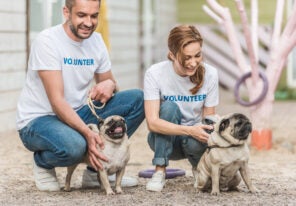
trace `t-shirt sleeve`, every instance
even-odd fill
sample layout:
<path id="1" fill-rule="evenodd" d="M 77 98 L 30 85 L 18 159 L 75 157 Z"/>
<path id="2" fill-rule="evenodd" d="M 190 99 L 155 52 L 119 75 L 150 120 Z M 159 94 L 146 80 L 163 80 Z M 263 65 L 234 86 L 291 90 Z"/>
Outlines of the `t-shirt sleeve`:
<path id="1" fill-rule="evenodd" d="M 159 85 L 155 76 L 152 71 L 148 69 L 145 74 L 144 79 L 144 100 L 159 100 L 160 98 L 160 90 Z"/>
<path id="2" fill-rule="evenodd" d="M 61 64 L 58 57 L 58 53 L 54 47 L 54 45 L 49 35 L 40 35 L 33 41 L 31 49 L 29 67 L 33 70 L 61 70 Z"/>
<path id="3" fill-rule="evenodd" d="M 219 103 L 219 85 L 218 74 L 216 69 L 212 67 L 211 70 L 212 70 L 211 73 L 208 84 L 208 91 L 207 96 L 205 102 L 205 106 L 208 107 L 214 107 L 218 105 Z"/>

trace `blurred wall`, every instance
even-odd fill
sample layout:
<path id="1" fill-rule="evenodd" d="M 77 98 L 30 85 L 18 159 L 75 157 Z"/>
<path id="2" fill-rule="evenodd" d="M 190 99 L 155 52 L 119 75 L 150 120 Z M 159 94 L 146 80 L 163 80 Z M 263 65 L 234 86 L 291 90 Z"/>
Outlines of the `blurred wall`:
<path id="1" fill-rule="evenodd" d="M 13 0 L 7 1 L 1 0 L 0 3 L 0 64 L 0 133 L 15 128 L 15 117 L 16 103 L 25 78 L 26 64 L 26 1 L 24 0 Z"/>
<path id="2" fill-rule="evenodd" d="M 112 62 L 112 68 L 121 89 L 126 89 L 138 87 L 142 88 L 143 79 L 143 75 L 148 66 L 153 63 L 160 60 L 166 59 L 167 47 L 167 36 L 169 31 L 176 23 L 176 0 L 128 0 L 122 1 L 106 0 L 107 4 L 107 17 L 109 21 L 109 28 L 110 54 Z"/>

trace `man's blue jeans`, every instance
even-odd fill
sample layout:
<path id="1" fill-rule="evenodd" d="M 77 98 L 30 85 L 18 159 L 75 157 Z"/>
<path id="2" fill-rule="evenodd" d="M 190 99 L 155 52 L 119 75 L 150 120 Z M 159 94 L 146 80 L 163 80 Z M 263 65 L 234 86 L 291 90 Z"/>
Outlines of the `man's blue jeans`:
<path id="1" fill-rule="evenodd" d="M 154 157 L 152 161 L 152 165 L 165 166 L 169 166 L 169 160 L 178 160 L 187 158 L 193 167 L 197 165 L 201 157 L 207 146 L 207 144 L 200 142 L 192 137 L 190 136 L 174 136 L 164 135 L 157 133 L 150 132 L 148 136 L 148 142 L 151 148 L 154 152 Z M 160 111 L 160 118 L 165 120 L 176 124 L 180 124 L 181 120 L 181 113 L 176 103 L 168 101 L 166 101 L 161 104 Z"/>
<path id="2" fill-rule="evenodd" d="M 46 116 L 38 117 L 30 122 L 23 128 L 19 132 L 20 137 L 25 147 L 34 153 L 34 159 L 37 165 L 44 168 L 49 169 L 56 167 L 64 167 L 79 163 L 83 158 L 87 151 L 87 143 L 84 137 L 78 132 L 66 124 L 59 120 L 57 116 L 48 115 Z M 106 104 L 102 109 L 97 109 L 96 113 L 103 119 L 111 115 L 119 115 L 125 118 L 128 130 L 127 132 L 129 137 L 132 135 L 144 119 L 143 92 L 137 89 L 132 90 L 127 90 L 116 93 Z M 92 113 L 87 104 L 77 111 L 77 113 L 86 124 L 99 122 L 97 119 Z M 101 106 L 101 102 L 94 102 L 96 106 Z"/>

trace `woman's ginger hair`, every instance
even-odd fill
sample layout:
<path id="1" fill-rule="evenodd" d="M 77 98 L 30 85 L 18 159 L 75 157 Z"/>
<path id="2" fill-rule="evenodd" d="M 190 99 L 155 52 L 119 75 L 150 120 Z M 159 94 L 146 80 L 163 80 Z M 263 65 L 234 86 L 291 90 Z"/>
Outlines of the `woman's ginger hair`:
<path id="1" fill-rule="evenodd" d="M 179 63 L 184 67 L 185 67 L 185 57 L 183 51 L 185 47 L 191 43 L 197 42 L 200 43 L 201 48 L 203 43 L 203 39 L 200 34 L 200 33 L 194 26 L 190 25 L 179 25 L 181 26 L 174 27 L 170 32 L 168 39 L 168 46 L 170 53 L 169 51 L 168 58 L 169 60 L 173 61 L 173 59 L 170 54 L 171 53 L 172 53 Z M 205 69 L 203 65 L 199 64 L 196 72 L 193 76 L 189 76 L 192 83 L 196 84 L 196 86 L 189 90 L 192 94 L 196 94 L 198 91 L 202 86 L 204 81 L 204 77 Z"/>

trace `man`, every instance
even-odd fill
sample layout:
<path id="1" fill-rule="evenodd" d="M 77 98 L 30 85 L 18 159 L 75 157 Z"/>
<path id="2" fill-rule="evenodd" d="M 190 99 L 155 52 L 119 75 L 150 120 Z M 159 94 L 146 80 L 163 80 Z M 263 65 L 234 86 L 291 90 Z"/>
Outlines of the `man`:
<path id="1" fill-rule="evenodd" d="M 108 161 L 106 157 L 97 151 L 97 145 L 103 148 L 104 144 L 99 135 L 90 130 L 87 126 L 88 123 L 97 123 L 97 119 L 86 104 L 88 94 L 97 107 L 106 104 L 103 108 L 95 110 L 102 119 L 112 115 L 120 115 L 125 118 L 128 128 L 128 136 L 130 137 L 144 119 L 143 102 L 143 92 L 137 89 L 118 92 L 116 82 L 110 69 L 111 65 L 106 47 L 100 34 L 94 32 L 98 23 L 100 0 L 66 0 L 63 12 L 66 22 L 45 30 L 35 39 L 32 45 L 28 65 L 28 71 L 25 85 L 20 97 L 17 108 L 17 129 L 25 147 L 34 152 L 33 171 L 36 185 L 39 190 L 46 191 L 56 191 L 60 190 L 55 171 L 55 167 L 65 167 L 79 163 L 87 151 L 93 169 L 97 170 L 103 167 L 100 161 Z M 91 185 L 96 181 L 96 174 L 87 169 L 83 175 L 83 186 Z M 90 88 L 93 77 L 97 83 Z M 132 185 L 137 184 L 133 181 Z"/>

